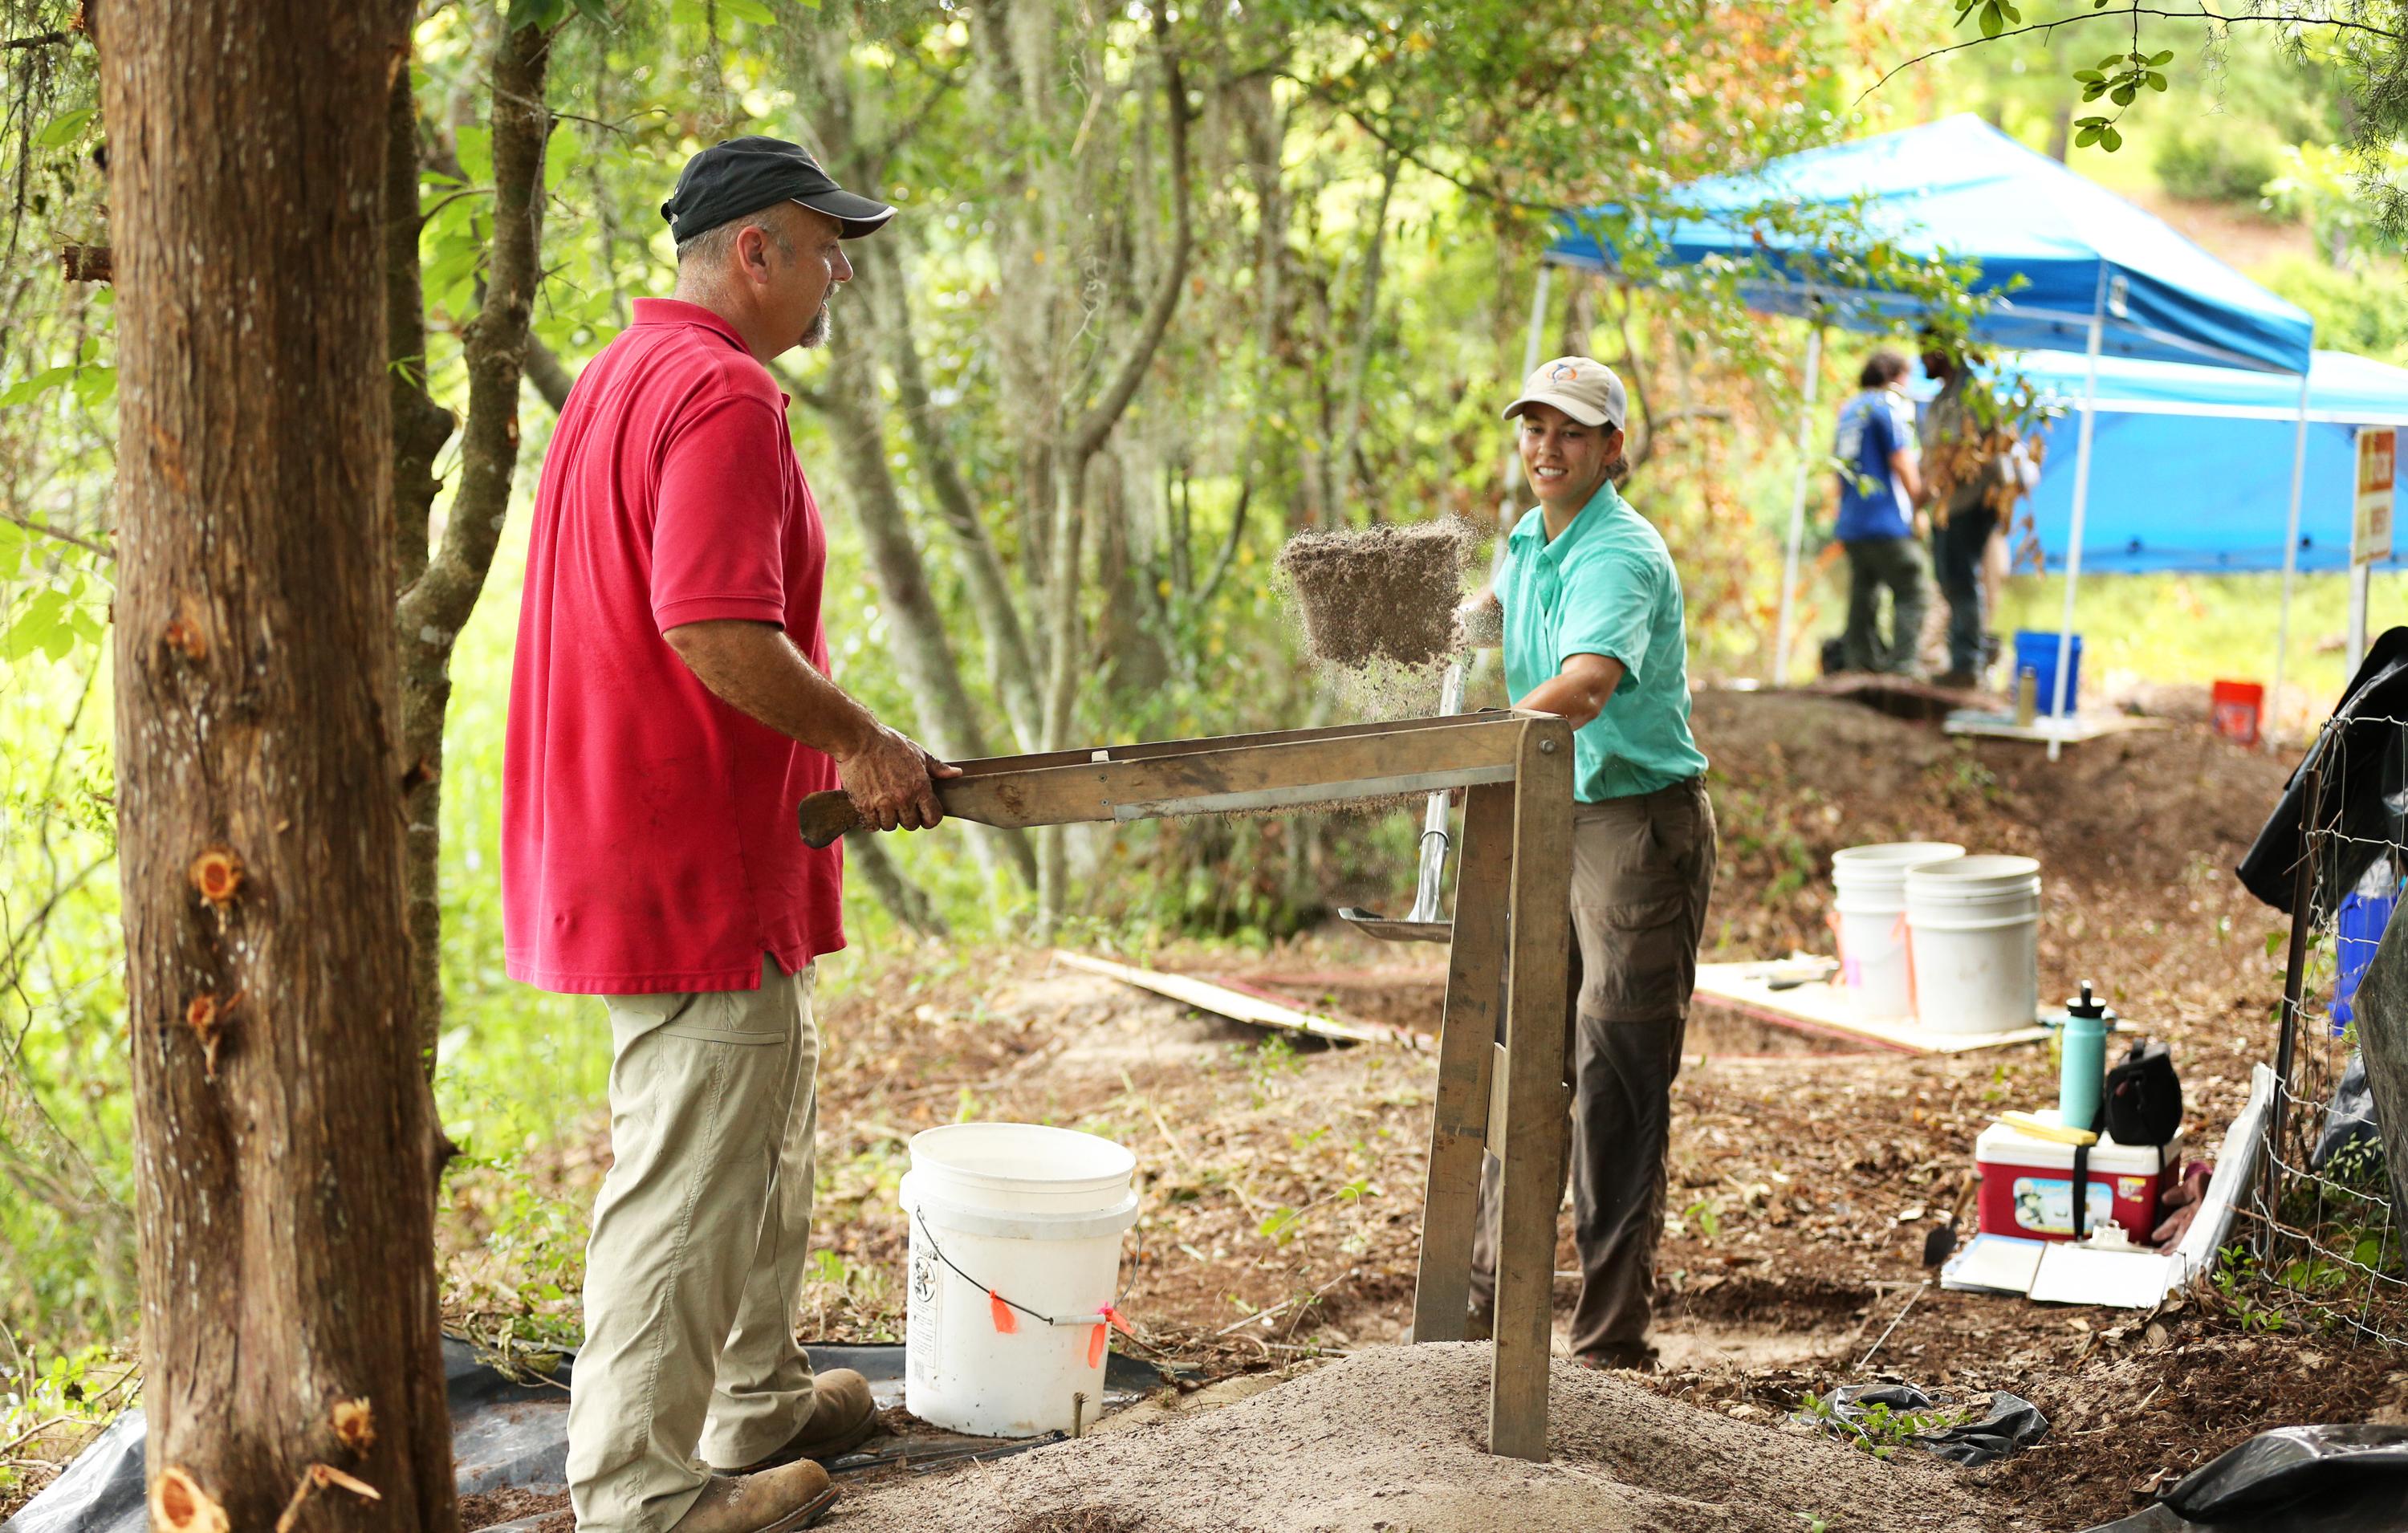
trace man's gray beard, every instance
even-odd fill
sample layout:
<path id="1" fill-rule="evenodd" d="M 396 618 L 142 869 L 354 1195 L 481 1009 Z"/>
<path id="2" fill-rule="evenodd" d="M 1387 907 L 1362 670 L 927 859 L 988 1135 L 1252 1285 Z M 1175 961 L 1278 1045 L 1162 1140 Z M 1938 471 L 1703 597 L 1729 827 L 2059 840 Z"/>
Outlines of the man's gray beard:
<path id="1" fill-rule="evenodd" d="M 832 324 L 830 308 L 825 303 L 799 342 L 800 348 L 809 349 L 823 345 L 829 337 Z"/>

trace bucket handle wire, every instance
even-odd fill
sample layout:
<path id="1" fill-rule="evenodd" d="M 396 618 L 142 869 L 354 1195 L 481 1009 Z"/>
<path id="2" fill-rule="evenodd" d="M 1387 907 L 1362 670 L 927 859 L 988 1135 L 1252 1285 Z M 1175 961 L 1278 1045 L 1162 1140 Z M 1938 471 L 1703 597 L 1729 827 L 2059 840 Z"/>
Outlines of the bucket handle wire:
<path id="1" fill-rule="evenodd" d="M 925 1219 L 924 1211 L 914 1206 L 911 1216 L 940 1263 L 974 1288 L 985 1293 L 993 1303 L 1050 1326 L 1111 1325 L 1135 1340 L 1135 1336 L 1119 1308 L 1119 1300 L 1126 1296 L 1126 1283 L 1097 1313 L 1065 1317 L 1049 1316 L 1001 1295 L 996 1289 L 975 1279 L 948 1255 Z M 1143 1263 L 1144 1233 L 1140 1226 L 1139 1233 L 1139 1251 L 1134 1266 Z"/>

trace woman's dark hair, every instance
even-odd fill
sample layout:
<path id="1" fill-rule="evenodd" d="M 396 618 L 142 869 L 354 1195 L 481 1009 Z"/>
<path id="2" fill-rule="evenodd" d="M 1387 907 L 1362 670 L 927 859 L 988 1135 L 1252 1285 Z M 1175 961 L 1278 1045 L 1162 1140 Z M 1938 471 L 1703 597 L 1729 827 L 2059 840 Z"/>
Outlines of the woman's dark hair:
<path id="1" fill-rule="evenodd" d="M 1859 386 L 1866 389 L 1884 388 L 1906 375 L 1910 367 L 1905 358 L 1897 351 L 1885 349 L 1874 351 L 1860 371 Z"/>

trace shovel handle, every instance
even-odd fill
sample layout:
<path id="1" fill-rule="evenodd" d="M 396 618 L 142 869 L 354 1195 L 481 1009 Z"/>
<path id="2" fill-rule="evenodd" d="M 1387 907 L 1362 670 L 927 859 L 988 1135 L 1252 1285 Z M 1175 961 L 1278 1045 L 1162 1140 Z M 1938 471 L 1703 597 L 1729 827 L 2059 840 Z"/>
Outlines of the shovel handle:
<path id="1" fill-rule="evenodd" d="M 862 826 L 863 819 L 849 795 L 839 789 L 810 793 L 799 802 L 798 818 L 801 838 L 807 846 L 815 850 L 826 848 L 849 832 Z"/>

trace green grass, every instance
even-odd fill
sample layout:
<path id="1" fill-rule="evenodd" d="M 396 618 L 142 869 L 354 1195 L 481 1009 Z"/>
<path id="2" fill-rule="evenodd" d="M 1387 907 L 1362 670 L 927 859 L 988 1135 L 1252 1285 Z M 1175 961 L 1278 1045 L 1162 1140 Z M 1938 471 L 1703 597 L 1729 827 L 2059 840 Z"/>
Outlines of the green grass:
<path id="1" fill-rule="evenodd" d="M 2272 683 L 2283 585 L 2279 574 L 2104 576 L 2084 579 L 2077 593 L 2075 629 L 2084 638 L 2083 674 L 2086 681 L 2102 681 L 2112 671 L 2128 671 L 2153 682 L 2205 684 L 2221 679 Z M 2304 707 L 2316 718 L 2327 712 L 2347 680 L 2340 642 L 2347 630 L 2348 580 L 2342 575 L 2315 575 L 2297 578 L 2286 668 L 2286 688 L 2297 688 Z M 2021 626 L 2054 631 L 2061 619 L 2064 587 L 2061 577 L 2016 577 L 2009 581 L 1995 625 L 2006 637 Z M 2393 624 L 2408 622 L 2408 586 L 2395 571 L 2378 571 L 2370 584 L 2369 638 Z"/>

